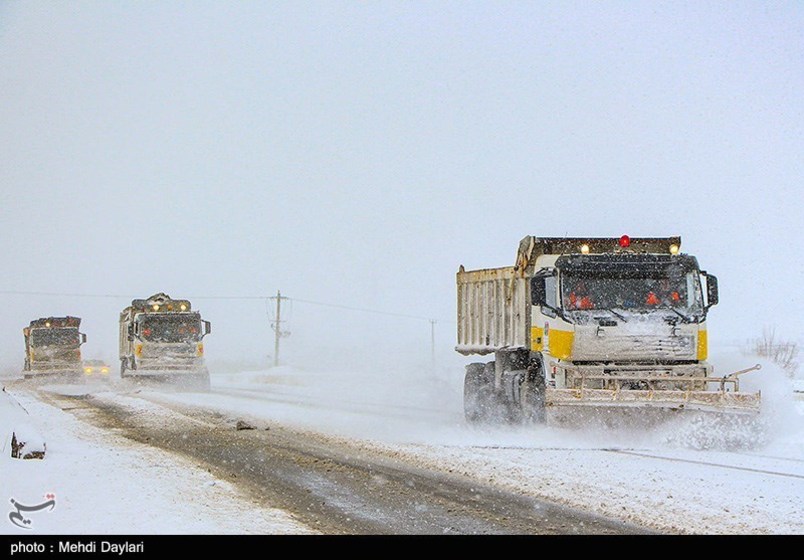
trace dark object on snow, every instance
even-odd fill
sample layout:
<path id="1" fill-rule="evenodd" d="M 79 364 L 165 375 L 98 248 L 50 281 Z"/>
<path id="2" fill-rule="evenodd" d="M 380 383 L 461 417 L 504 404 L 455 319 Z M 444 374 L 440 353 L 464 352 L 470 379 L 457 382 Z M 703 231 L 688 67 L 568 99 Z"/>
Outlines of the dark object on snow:
<path id="1" fill-rule="evenodd" d="M 255 430 L 254 426 L 253 426 L 242 420 L 238 420 L 236 424 L 236 430 L 240 431 L 241 430 Z"/>
<path id="2" fill-rule="evenodd" d="M 44 439 L 28 421 L 28 411 L 11 395 L 6 391 L 4 387 L 0 387 L 0 452 L 5 455 L 10 451 L 10 457 L 17 459 L 43 459 L 46 453 L 46 445 Z"/>
<path id="3" fill-rule="evenodd" d="M 11 446 L 11 457 L 18 459 L 44 459 L 45 452 L 44 445 L 42 450 L 25 451 L 26 442 L 18 441 L 15 433 L 12 433 Z"/>

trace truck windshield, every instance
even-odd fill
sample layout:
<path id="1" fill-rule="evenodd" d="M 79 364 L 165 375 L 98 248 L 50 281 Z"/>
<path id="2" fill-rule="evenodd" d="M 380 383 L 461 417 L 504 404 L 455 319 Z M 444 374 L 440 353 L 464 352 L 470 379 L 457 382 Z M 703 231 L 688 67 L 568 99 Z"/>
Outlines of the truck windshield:
<path id="1" fill-rule="evenodd" d="M 76 348 L 80 345 L 79 333 L 77 328 L 46 328 L 42 329 L 32 329 L 31 334 L 31 345 L 42 347 L 49 346 L 58 346 Z"/>
<path id="2" fill-rule="evenodd" d="M 605 309 L 619 309 L 646 312 L 656 309 L 668 309 L 684 316 L 693 316 L 701 314 L 703 309 L 700 281 L 696 271 L 685 271 L 672 265 L 664 267 L 644 267 L 631 266 L 616 270 L 611 269 L 600 271 L 589 270 L 575 271 L 563 275 L 561 285 L 562 303 L 566 311 Z"/>
<path id="3" fill-rule="evenodd" d="M 186 342 L 194 342 L 198 341 L 201 333 L 201 324 L 199 316 L 177 315 L 169 315 L 150 315 L 143 319 L 140 324 L 140 331 L 141 337 L 145 340 L 153 342 L 173 343 Z"/>

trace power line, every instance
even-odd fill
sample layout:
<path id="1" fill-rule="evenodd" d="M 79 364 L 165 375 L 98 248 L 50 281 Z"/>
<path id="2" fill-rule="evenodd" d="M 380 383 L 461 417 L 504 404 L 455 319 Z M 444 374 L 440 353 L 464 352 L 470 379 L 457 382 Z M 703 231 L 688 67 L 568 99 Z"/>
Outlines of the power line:
<path id="1" fill-rule="evenodd" d="M 132 296 L 117 294 L 90 294 L 68 293 L 42 292 L 24 291 L 0 290 L 0 294 L 7 295 L 39 296 L 56 297 L 72 297 L 95 298 L 116 298 L 133 299 Z"/>
<path id="2" fill-rule="evenodd" d="M 399 317 L 432 322 L 437 320 L 431 317 L 351 306 L 283 296 L 286 300 L 312 305 L 389 316 Z M 28 291 L 8 290 L 0 290 L 0 294 L 7 295 L 58 297 L 95 298 L 130 299 L 134 299 L 139 296 L 120 294 L 95 294 Z M 260 295 L 233 296 L 219 295 L 192 295 L 185 298 L 192 300 L 261 300 L 268 301 L 276 298 L 276 296 Z M 454 323 L 454 321 L 445 321 L 438 318 L 437 322 Z"/>
<path id="3" fill-rule="evenodd" d="M 262 300 L 271 299 L 273 296 L 191 296 L 186 296 L 186 299 L 197 299 L 220 300 Z"/>
<path id="4" fill-rule="evenodd" d="M 351 306 L 314 301 L 297 298 L 288 298 L 297 302 L 326 307 L 342 309 L 389 316 L 393 316 L 428 321 L 432 321 L 433 319 L 429 317 L 393 312 L 384 311 Z"/>
<path id="5" fill-rule="evenodd" d="M 97 294 L 75 293 L 46 292 L 28 291 L 4 290 L 0 290 L 0 294 L 6 295 L 42 296 L 53 297 L 72 297 L 95 298 L 111 298 L 136 299 L 142 296 L 137 296 L 129 294 Z M 223 300 L 262 300 L 271 299 L 272 296 L 188 296 L 184 299 L 200 299 Z"/>

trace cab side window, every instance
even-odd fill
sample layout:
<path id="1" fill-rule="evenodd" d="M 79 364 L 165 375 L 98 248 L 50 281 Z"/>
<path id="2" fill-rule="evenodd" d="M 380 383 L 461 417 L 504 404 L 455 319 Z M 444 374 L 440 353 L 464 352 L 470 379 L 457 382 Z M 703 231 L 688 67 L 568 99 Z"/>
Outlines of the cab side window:
<path id="1" fill-rule="evenodd" d="M 554 275 L 545 278 L 545 300 L 548 306 L 555 308 L 558 308 L 559 306 L 557 295 L 557 277 Z"/>

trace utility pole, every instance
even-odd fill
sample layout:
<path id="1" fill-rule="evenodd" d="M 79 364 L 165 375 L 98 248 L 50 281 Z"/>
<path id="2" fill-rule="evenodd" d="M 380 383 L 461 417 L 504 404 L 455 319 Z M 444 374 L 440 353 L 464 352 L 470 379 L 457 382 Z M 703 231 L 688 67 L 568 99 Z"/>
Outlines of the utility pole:
<path id="1" fill-rule="evenodd" d="M 429 320 L 431 327 L 431 359 L 433 370 L 435 370 L 435 365 L 436 361 L 435 354 L 435 325 L 437 321 L 434 318 Z"/>
<path id="2" fill-rule="evenodd" d="M 277 296 L 269 299 L 276 299 L 276 303 L 275 318 L 271 326 L 275 333 L 274 340 L 275 344 L 274 353 L 274 365 L 276 368 L 279 364 L 279 358 L 280 338 L 289 336 L 291 332 L 282 330 L 281 325 L 283 322 L 281 319 L 281 300 L 289 300 L 289 298 L 281 296 L 281 293 L 278 289 Z"/>

